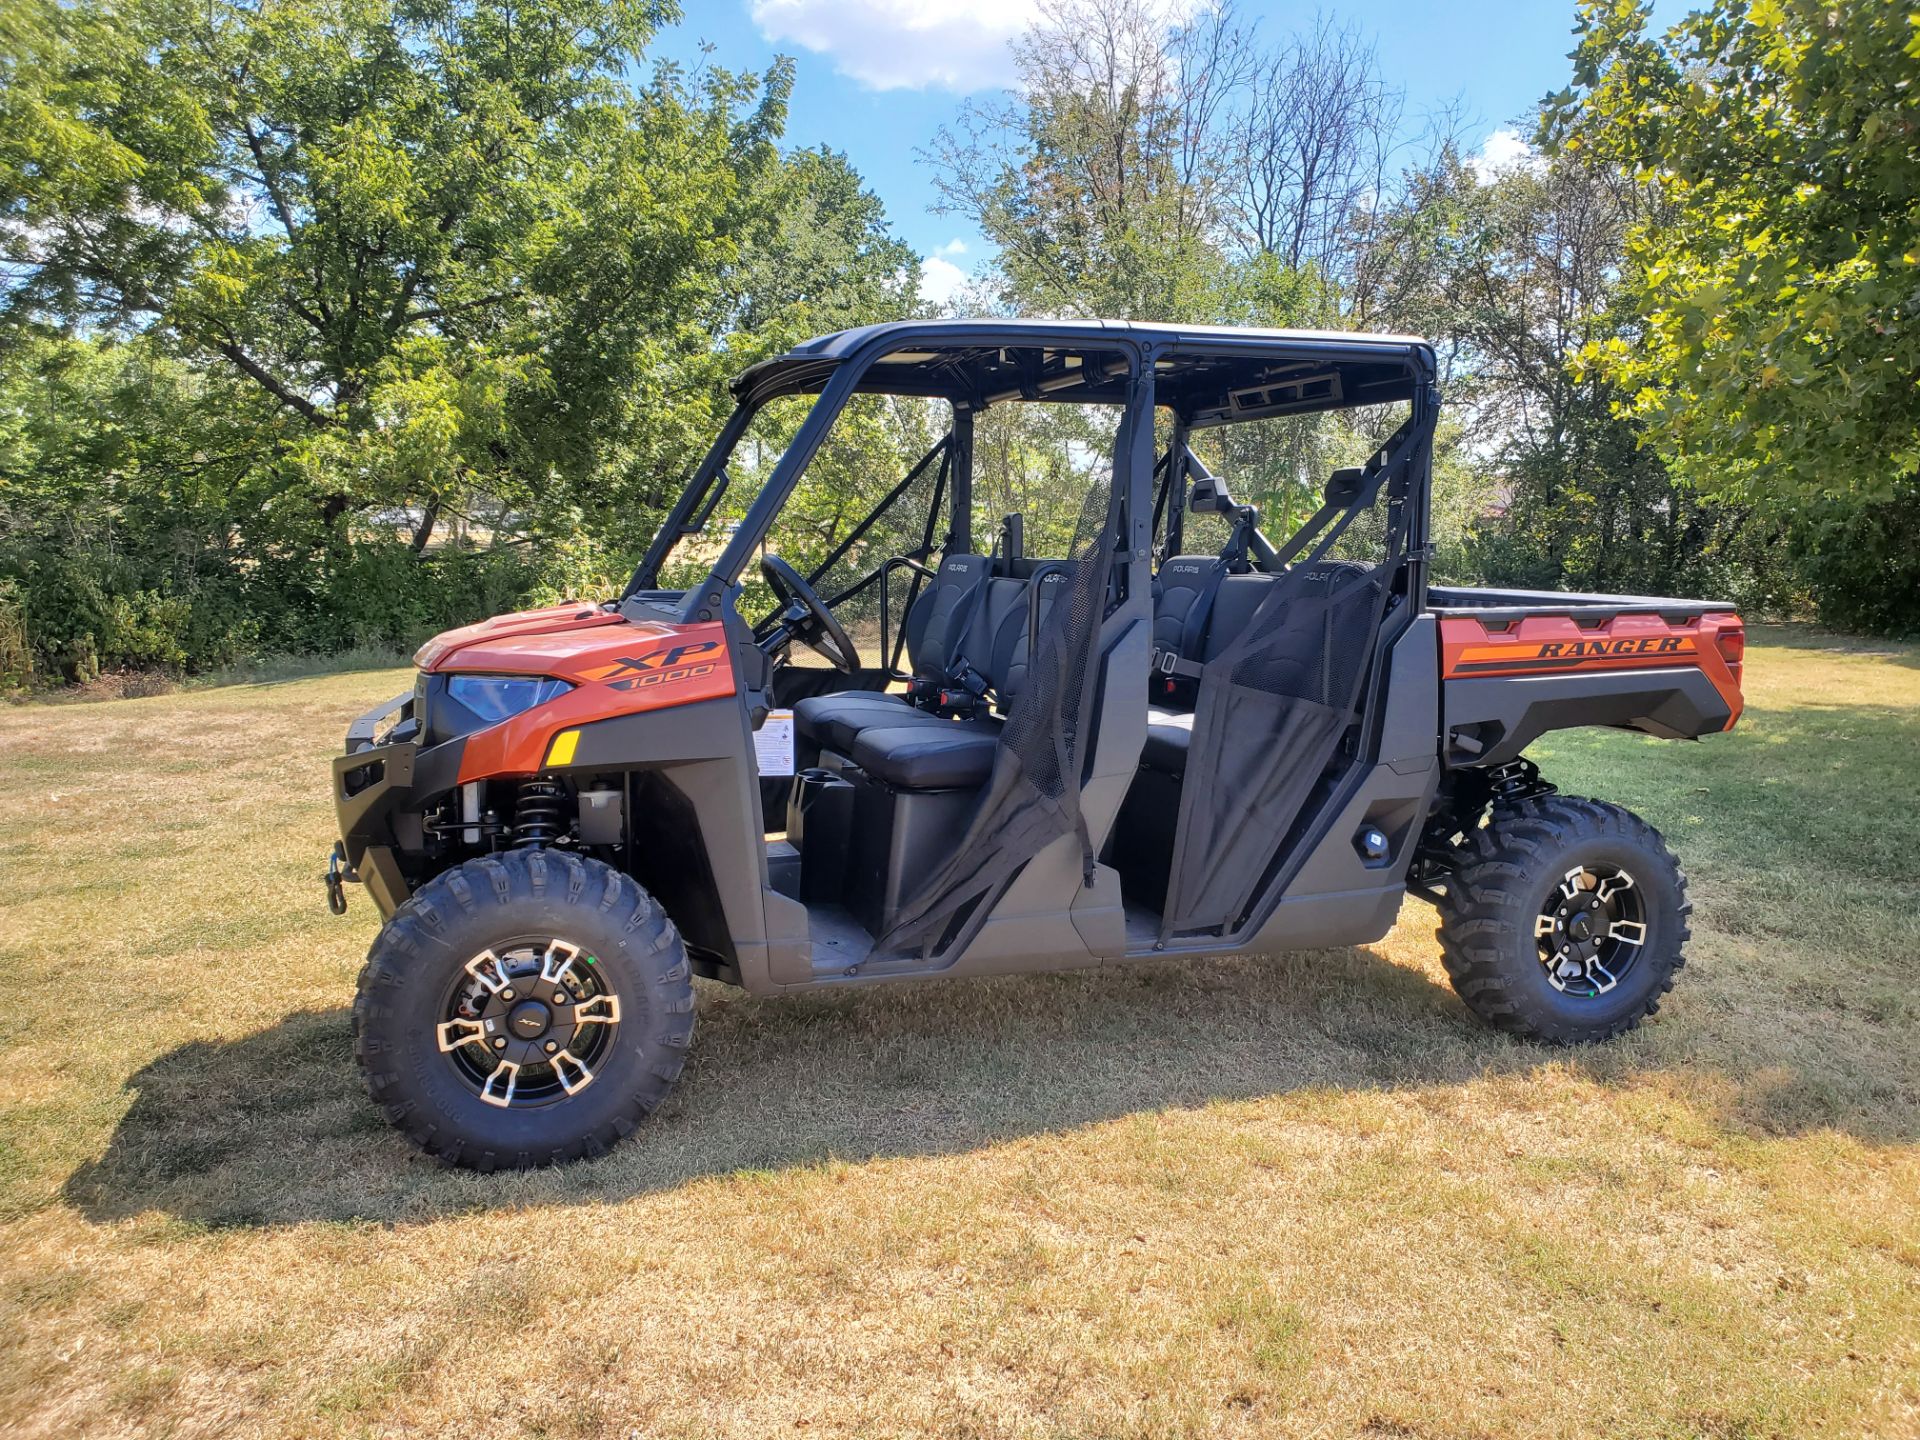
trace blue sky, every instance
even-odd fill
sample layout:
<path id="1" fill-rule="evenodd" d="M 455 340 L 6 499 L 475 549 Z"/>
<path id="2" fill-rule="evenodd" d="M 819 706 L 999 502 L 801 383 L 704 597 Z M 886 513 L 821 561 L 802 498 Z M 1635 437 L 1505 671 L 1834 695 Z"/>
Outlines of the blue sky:
<path id="1" fill-rule="evenodd" d="M 652 53 L 696 65 L 703 41 L 716 46 L 715 62 L 733 69 L 763 69 L 779 53 L 795 57 L 799 74 L 786 138 L 796 146 L 828 145 L 844 152 L 884 203 L 898 234 L 929 258 L 929 282 L 938 287 L 985 258 L 981 238 L 961 218 L 931 213 L 936 197 L 926 165 L 915 156 L 969 95 L 989 94 L 1012 76 L 1005 42 L 1029 23 L 1034 0 L 684 0 L 686 19 L 658 39 Z M 1471 120 L 1469 134 L 1477 146 L 1567 80 L 1573 0 L 1475 0 L 1419 4 L 1402 0 L 1343 0 L 1335 13 L 1373 35 L 1387 79 L 1404 90 L 1410 120 L 1457 101 Z M 1280 33 L 1311 24 L 1315 8 L 1272 0 L 1242 0 L 1241 13 Z M 1685 0 L 1655 0 L 1657 20 L 1668 24 L 1686 10 Z"/>

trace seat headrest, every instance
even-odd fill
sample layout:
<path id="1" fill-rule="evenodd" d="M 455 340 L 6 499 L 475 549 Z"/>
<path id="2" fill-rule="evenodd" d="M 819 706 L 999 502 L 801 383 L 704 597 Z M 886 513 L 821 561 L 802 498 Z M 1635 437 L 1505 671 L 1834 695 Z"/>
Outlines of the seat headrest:
<path id="1" fill-rule="evenodd" d="M 1193 514 L 1233 514 L 1237 504 L 1231 496 L 1223 479 L 1211 474 L 1194 477 L 1188 496 L 1188 511 Z"/>
<path id="2" fill-rule="evenodd" d="M 1162 563 L 1159 576 L 1163 580 L 1175 580 L 1188 581 L 1204 578 L 1217 563 L 1216 557 L 1204 555 L 1180 555 L 1169 558 Z"/>
<path id="3" fill-rule="evenodd" d="M 1326 485 L 1325 496 L 1327 503 L 1335 505 L 1349 505 L 1358 497 L 1364 488 L 1366 473 L 1362 467 L 1348 467 L 1333 471 Z"/>

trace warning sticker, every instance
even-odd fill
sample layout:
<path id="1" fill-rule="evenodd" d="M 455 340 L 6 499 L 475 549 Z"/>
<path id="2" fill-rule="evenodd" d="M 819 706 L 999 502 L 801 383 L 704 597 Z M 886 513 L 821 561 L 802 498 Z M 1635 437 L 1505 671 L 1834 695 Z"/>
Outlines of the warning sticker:
<path id="1" fill-rule="evenodd" d="M 795 769 L 793 718 L 791 710 L 772 710 L 755 734 L 755 744 L 758 772 L 762 776 L 791 776 Z"/>

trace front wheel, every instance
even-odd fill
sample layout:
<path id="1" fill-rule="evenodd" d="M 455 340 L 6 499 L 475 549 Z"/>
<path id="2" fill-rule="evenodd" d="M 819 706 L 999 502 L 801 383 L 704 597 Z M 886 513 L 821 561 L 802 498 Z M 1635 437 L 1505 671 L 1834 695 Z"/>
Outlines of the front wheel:
<path id="1" fill-rule="evenodd" d="M 691 973 L 684 945 L 666 914 L 633 880 L 601 862 L 532 848 L 470 861 L 437 876 L 401 906 L 376 939 L 360 978 L 353 1016 L 356 1052 L 371 1095 L 392 1122 L 421 1148 L 451 1163 L 482 1170 L 546 1165 L 602 1153 L 636 1127 L 661 1101 L 682 1069 L 693 1026 Z"/>
<path id="2" fill-rule="evenodd" d="M 1687 878 L 1657 830 L 1629 811 L 1599 802 L 1554 794 L 1499 807 L 1488 824 L 1469 833 L 1440 900 L 1439 938 L 1449 979 L 1466 1004 L 1491 1025 L 1521 1037 L 1561 1044 L 1591 1042 L 1622 1034 L 1656 1011 L 1685 961 L 1684 946 L 1690 938 Z"/>

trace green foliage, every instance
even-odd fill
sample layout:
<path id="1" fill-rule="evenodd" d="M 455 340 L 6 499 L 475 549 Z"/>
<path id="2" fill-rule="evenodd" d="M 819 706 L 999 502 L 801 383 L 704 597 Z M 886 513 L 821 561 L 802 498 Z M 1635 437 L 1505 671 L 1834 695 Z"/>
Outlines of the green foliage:
<path id="1" fill-rule="evenodd" d="M 1806 554 L 1805 569 L 1816 593 L 1822 619 L 1842 629 L 1894 635 L 1920 635 L 1920 484 L 1910 478 L 1897 482 L 1889 499 L 1861 505 L 1838 500 L 1817 502 L 1793 522 L 1796 541 Z"/>
<path id="2" fill-rule="evenodd" d="M 664 0 L 0 0 L 0 685 L 131 664 L 200 669 L 267 652 L 401 646 L 478 614 L 615 587 L 730 406 L 725 379 L 804 335 L 911 313 L 919 269 L 843 156 L 780 148 L 793 72 L 645 67 L 647 43 L 678 11 Z M 1384 161 L 1399 110 L 1362 35 L 1327 23 L 1274 45 L 1223 8 L 1172 31 L 1150 0 L 1058 0 L 1020 48 L 1021 87 L 1006 104 L 968 106 L 929 156 L 943 201 L 978 223 L 1002 257 L 988 296 L 1009 312 L 1424 331 L 1441 342 L 1450 417 L 1436 448 L 1435 571 L 1456 580 L 1725 596 L 1763 613 L 1806 608 L 1848 627 L 1920 630 L 1920 299 L 1920 28 L 1899 0 L 1724 0 L 1656 36 L 1636 0 L 1586 0 L 1571 87 L 1548 103 L 1541 162 L 1484 175 L 1447 144 L 1393 176 Z M 925 407 L 874 402 L 843 418 L 769 543 L 804 570 L 825 559 L 942 428 Z M 1030 547 L 1067 547 L 1102 420 L 1011 406 L 981 421 L 982 503 L 1027 512 Z M 1310 508 L 1328 471 L 1378 442 L 1378 415 L 1340 415 L 1208 436 L 1208 461 L 1281 531 Z M 713 530 L 683 547 L 682 567 L 703 565 L 799 422 L 801 402 L 763 417 Z M 924 534 L 930 476 L 829 576 L 828 587 Z"/>
<path id="3" fill-rule="evenodd" d="M 0 391 L 0 573 L 19 577 L 42 662 L 75 675 L 100 663 L 217 664 L 250 649 L 404 642 L 446 622 L 617 574 L 642 545 L 725 405 L 724 380 L 746 364 L 818 329 L 906 313 L 918 282 L 916 261 L 839 155 L 778 150 L 792 70 L 782 61 L 760 78 L 663 66 L 630 83 L 649 37 L 677 12 L 663 0 L 267 0 L 266 4 L 8 0 L 0 14 Z"/>
<path id="4" fill-rule="evenodd" d="M 1920 553 L 1909 542 L 1914 477 L 1920 472 L 1920 84 L 1920 27 L 1907 0 L 1756 0 L 1699 10 L 1662 35 L 1648 34 L 1646 9 L 1630 0 L 1587 0 L 1580 12 L 1573 88 L 1555 97 L 1545 133 L 1561 152 L 1621 168 L 1649 189 L 1656 204 L 1628 233 L 1624 285 L 1637 323 L 1584 349 L 1586 365 L 1622 388 L 1621 408 L 1641 423 L 1676 473 L 1708 495 L 1753 505 L 1786 522 L 1809 561 L 1822 614 L 1845 623 L 1910 627 L 1916 622 L 1907 597 L 1920 585 Z"/>

